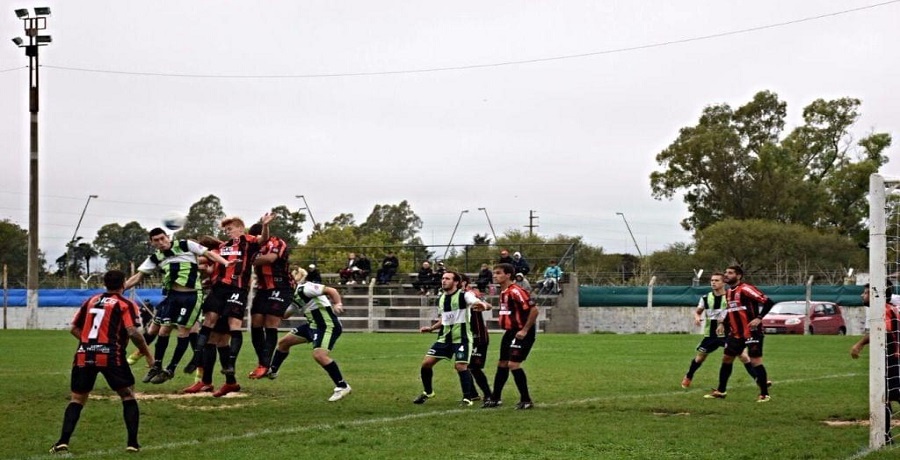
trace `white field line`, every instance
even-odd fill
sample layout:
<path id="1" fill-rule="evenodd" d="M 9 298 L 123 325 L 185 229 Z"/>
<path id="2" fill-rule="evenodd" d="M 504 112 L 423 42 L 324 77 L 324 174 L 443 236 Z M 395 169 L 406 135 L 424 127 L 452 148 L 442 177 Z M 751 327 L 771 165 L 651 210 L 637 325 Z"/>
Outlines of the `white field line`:
<path id="1" fill-rule="evenodd" d="M 251 431 L 241 434 L 220 436 L 196 440 L 173 442 L 161 444 L 153 444 L 142 446 L 142 451 L 159 451 L 176 450 L 184 447 L 203 444 L 215 444 L 270 435 L 293 435 L 307 432 L 331 430 L 341 426 L 360 427 L 372 425 L 378 425 L 430 417 L 440 417 L 452 414 L 459 414 L 476 410 L 480 413 L 491 413 L 498 409 L 482 411 L 473 407 L 417 413 L 391 417 L 361 419 L 324 424 L 296 427 L 289 427 Z M 536 409 L 580 405 L 599 402 L 629 399 L 654 398 L 677 396 L 688 396 L 695 397 L 701 391 L 680 389 L 656 394 L 619 394 L 550 403 L 538 403 Z M 778 385 L 813 381 L 854 377 L 862 374 L 853 373 L 820 376 L 811 378 L 775 380 L 776 389 Z M 77 457 L 82 458 L 121 455 L 125 448 L 79 452 L 75 446 Z M 46 460 L 48 454 L 30 456 L 28 460 Z M 751 387 L 750 382 L 731 386 L 734 387 Z M 862 452 L 852 459 L 862 458 L 866 453 Z M 509 410 L 507 407 L 498 410 Z"/>

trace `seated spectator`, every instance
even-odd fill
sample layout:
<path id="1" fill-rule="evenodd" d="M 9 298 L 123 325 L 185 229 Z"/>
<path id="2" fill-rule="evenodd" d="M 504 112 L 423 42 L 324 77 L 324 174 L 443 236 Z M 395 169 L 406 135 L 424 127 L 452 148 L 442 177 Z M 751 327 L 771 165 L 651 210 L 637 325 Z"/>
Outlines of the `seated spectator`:
<path id="1" fill-rule="evenodd" d="M 355 280 L 353 279 L 353 275 L 354 269 L 359 270 L 356 267 L 358 260 L 356 254 L 352 252 L 348 253 L 348 258 L 347 265 L 339 271 L 340 280 L 340 284 L 355 284 Z"/>
<path id="2" fill-rule="evenodd" d="M 513 265 L 516 269 L 516 273 L 520 273 L 527 277 L 530 271 L 530 267 L 528 263 L 519 251 L 513 254 Z"/>
<path id="3" fill-rule="evenodd" d="M 382 262 L 381 266 L 377 272 L 376 279 L 376 283 L 380 285 L 388 284 L 396 273 L 399 266 L 399 259 L 395 256 L 393 251 L 388 251 Z"/>
<path id="4" fill-rule="evenodd" d="M 370 275 L 371 271 L 371 263 L 369 259 L 364 254 L 360 254 L 356 264 L 352 272 L 353 282 L 361 284 L 366 284 L 366 278 Z"/>
<path id="5" fill-rule="evenodd" d="M 551 294 L 558 293 L 559 281 L 563 273 L 562 269 L 558 266 L 556 260 L 552 260 L 548 263 L 550 264 L 545 270 L 543 274 L 543 280 L 538 282 L 539 294 Z"/>
<path id="6" fill-rule="evenodd" d="M 493 275 L 491 270 L 488 264 L 484 263 L 482 266 L 476 281 L 476 285 L 479 291 L 486 293 L 488 287 L 493 281 Z"/>
<path id="7" fill-rule="evenodd" d="M 531 286 L 527 279 L 522 273 L 516 273 L 515 278 L 515 283 L 527 291 L 531 292 Z"/>
<path id="8" fill-rule="evenodd" d="M 423 261 L 417 275 L 417 279 L 413 283 L 413 287 L 418 290 L 420 294 L 424 295 L 431 285 L 434 273 L 429 262 L 427 261 Z"/>
<path id="9" fill-rule="evenodd" d="M 431 289 L 436 293 L 440 290 L 441 286 L 441 281 L 442 277 L 446 270 L 443 262 L 438 262 L 433 274 L 431 283 L 430 284 Z"/>
<path id="10" fill-rule="evenodd" d="M 322 279 L 321 274 L 316 265 L 317 264 L 309 264 L 306 279 L 309 282 L 318 284 L 322 284 Z"/>
<path id="11" fill-rule="evenodd" d="M 510 256 L 508 250 L 504 249 L 500 251 L 500 257 L 497 263 L 499 264 L 506 263 L 511 265 L 515 265 L 514 260 Z"/>

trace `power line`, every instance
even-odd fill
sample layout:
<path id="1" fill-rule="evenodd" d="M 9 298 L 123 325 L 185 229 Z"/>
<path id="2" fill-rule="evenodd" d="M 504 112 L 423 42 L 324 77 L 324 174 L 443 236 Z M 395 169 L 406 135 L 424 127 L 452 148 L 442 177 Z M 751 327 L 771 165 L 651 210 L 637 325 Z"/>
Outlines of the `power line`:
<path id="1" fill-rule="evenodd" d="M 792 20 L 759 26 L 699 36 L 640 45 L 584 53 L 529 59 L 505 61 L 492 63 L 413 69 L 342 73 L 300 74 L 265 75 L 239 75 L 142 72 L 97 69 L 67 66 L 41 65 L 45 67 L 60 70 L 121 75 L 179 78 L 240 79 L 302 79 L 371 76 L 428 73 L 477 69 L 520 65 L 591 57 L 630 52 L 714 39 L 736 35 L 755 32 L 809 22 L 889 5 L 900 2 L 900 0 L 891 0 L 885 2 Z"/>

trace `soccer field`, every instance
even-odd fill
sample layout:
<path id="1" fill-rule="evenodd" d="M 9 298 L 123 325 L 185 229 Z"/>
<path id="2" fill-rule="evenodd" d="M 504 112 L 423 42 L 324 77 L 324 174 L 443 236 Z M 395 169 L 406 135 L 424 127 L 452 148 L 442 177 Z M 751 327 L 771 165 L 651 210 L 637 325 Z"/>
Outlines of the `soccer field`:
<path id="1" fill-rule="evenodd" d="M 868 420 L 866 359 L 850 360 L 848 350 L 858 337 L 824 336 L 771 336 L 766 338 L 766 365 L 773 382 L 771 403 L 756 404 L 756 389 L 741 366 L 736 364 L 726 400 L 706 400 L 701 396 L 717 383 L 720 352 L 716 352 L 696 374 L 692 389 L 684 390 L 678 386 L 700 337 L 692 335 L 540 335 L 526 367 L 536 408 L 530 411 L 513 411 L 518 395 L 511 378 L 504 389 L 504 406 L 498 409 L 459 408 L 459 382 L 449 362 L 435 367 L 436 398 L 419 407 L 410 402 L 421 390 L 418 364 L 434 338 L 433 334 L 344 334 L 333 353 L 354 391 L 344 401 L 326 402 L 333 386 L 324 371 L 311 360 L 309 347 L 294 347 L 277 380 L 251 381 L 242 377 L 255 366 L 253 348 L 246 339 L 238 368 L 242 392 L 231 397 L 177 397 L 178 390 L 192 383 L 192 377 L 181 373 L 163 385 L 137 384 L 140 396 L 142 458 L 240 459 L 255 458 L 343 458 L 625 459 L 898 458 L 900 451 L 888 449 L 866 455 L 868 428 L 856 422 Z M 57 439 L 68 394 L 69 369 L 76 341 L 64 331 L 0 331 L 2 366 L 0 382 L 0 458 L 47 458 L 49 446 Z M 121 405 L 101 377 L 93 397 L 84 411 L 71 444 L 73 458 L 119 458 L 124 455 L 125 437 Z M 490 356 L 495 360 L 500 336 L 494 333 Z M 138 380 L 146 370 L 141 362 L 134 370 Z"/>

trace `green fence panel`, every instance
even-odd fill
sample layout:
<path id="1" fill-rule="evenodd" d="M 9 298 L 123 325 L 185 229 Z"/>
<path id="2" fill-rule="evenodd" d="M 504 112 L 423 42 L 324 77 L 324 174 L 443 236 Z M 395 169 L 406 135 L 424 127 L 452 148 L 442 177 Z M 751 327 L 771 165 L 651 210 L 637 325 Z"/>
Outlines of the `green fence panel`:
<path id="1" fill-rule="evenodd" d="M 580 286 L 579 291 L 579 307 L 647 306 L 648 287 L 643 286 Z M 675 286 L 658 286 L 653 289 L 653 306 L 696 306 L 700 297 L 710 292 L 709 287 Z M 834 302 L 845 306 L 861 306 L 862 286 L 850 285 L 831 286 L 815 285 L 811 288 L 813 300 Z M 757 287 L 775 302 L 795 300 L 805 300 L 807 286 L 797 285 L 785 286 L 759 286 Z"/>

